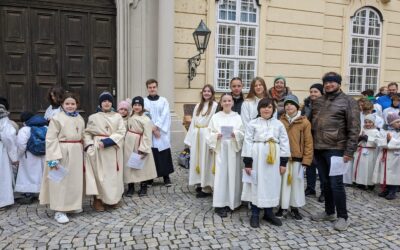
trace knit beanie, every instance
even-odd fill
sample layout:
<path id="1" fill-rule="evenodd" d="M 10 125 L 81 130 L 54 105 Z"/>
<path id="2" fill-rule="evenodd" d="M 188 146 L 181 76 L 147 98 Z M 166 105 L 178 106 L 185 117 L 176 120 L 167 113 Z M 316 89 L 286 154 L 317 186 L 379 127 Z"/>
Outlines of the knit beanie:
<path id="1" fill-rule="evenodd" d="M 129 102 L 125 100 L 121 101 L 118 105 L 117 108 L 118 112 L 121 108 L 127 109 L 126 110 L 130 111 L 131 107 Z"/>
<path id="2" fill-rule="evenodd" d="M 319 83 L 314 83 L 316 84 L 312 84 L 310 88 L 310 90 L 313 88 L 318 89 L 322 95 L 323 93 L 323 85 Z"/>
<path id="3" fill-rule="evenodd" d="M 20 118 L 21 122 L 25 122 L 27 121 L 35 115 L 31 112 L 27 111 L 24 111 L 26 112 L 22 112 L 20 115 Z"/>
<path id="4" fill-rule="evenodd" d="M 343 78 L 339 75 L 328 75 L 322 78 L 322 79 L 324 85 L 326 82 L 335 82 L 339 84 L 340 85 L 341 85 L 342 79 Z"/>
<path id="5" fill-rule="evenodd" d="M 100 108 L 102 103 L 102 102 L 106 100 L 111 101 L 109 102 L 113 103 L 113 97 L 110 92 L 104 91 L 106 92 L 101 93 L 99 97 L 99 102 Z"/>
<path id="6" fill-rule="evenodd" d="M 4 108 L 7 110 L 9 110 L 9 104 L 7 99 L 3 97 L 0 97 L 0 104 L 4 105 Z"/>
<path id="7" fill-rule="evenodd" d="M 274 84 L 275 86 L 275 82 L 278 80 L 283 80 L 285 88 L 286 86 L 286 80 L 284 76 L 280 75 L 278 76 L 276 76 L 274 80 Z"/>
<path id="8" fill-rule="evenodd" d="M 395 122 L 400 121 L 400 117 L 399 113 L 394 112 L 390 112 L 387 117 L 387 121 L 389 125 L 391 125 Z"/>
<path id="9" fill-rule="evenodd" d="M 133 98 L 132 101 L 132 106 L 135 104 L 140 104 L 144 109 L 144 100 L 141 96 L 137 96 Z"/>
<path id="10" fill-rule="evenodd" d="M 376 116 L 373 114 L 369 114 L 364 117 L 364 121 L 367 120 L 368 120 L 374 123 L 375 125 L 376 120 Z"/>
<path id="11" fill-rule="evenodd" d="M 293 95 L 289 95 L 285 97 L 284 101 L 284 105 L 285 107 L 287 103 L 290 103 L 296 106 L 298 110 L 300 107 L 299 102 L 297 96 Z"/>

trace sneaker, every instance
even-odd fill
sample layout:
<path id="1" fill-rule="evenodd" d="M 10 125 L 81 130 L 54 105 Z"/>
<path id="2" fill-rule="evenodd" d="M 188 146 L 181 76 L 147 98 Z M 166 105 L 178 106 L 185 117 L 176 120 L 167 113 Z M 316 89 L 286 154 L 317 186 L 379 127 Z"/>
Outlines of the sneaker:
<path id="1" fill-rule="evenodd" d="M 196 194 L 196 198 L 205 198 L 212 195 L 210 194 L 212 193 L 206 193 L 202 191 L 201 191 Z"/>
<path id="2" fill-rule="evenodd" d="M 227 216 L 227 210 L 224 208 L 215 208 L 215 213 L 221 217 L 222 218 L 228 217 Z"/>
<path id="3" fill-rule="evenodd" d="M 390 194 L 389 192 L 387 196 L 385 196 L 385 199 L 389 200 L 393 200 L 396 199 L 396 193 L 394 192 L 390 192 Z"/>
<path id="4" fill-rule="evenodd" d="M 69 221 L 68 217 L 67 216 L 64 212 L 56 212 L 55 215 L 55 217 L 54 217 L 57 222 L 61 224 L 68 223 Z"/>
<path id="5" fill-rule="evenodd" d="M 272 213 L 272 216 L 264 215 L 263 218 L 265 220 L 273 225 L 278 226 L 282 226 L 282 224 L 281 220 L 274 215 Z"/>
<path id="6" fill-rule="evenodd" d="M 325 198 L 324 194 L 321 194 L 318 199 L 318 202 L 323 203 L 325 202 Z"/>
<path id="7" fill-rule="evenodd" d="M 134 185 L 133 183 L 129 183 L 128 186 L 128 190 L 126 191 L 125 196 L 130 197 L 132 197 L 135 191 Z"/>
<path id="8" fill-rule="evenodd" d="M 277 217 L 278 218 L 282 218 L 283 216 L 283 210 L 280 206 L 279 210 L 275 213 L 276 218 Z"/>
<path id="9" fill-rule="evenodd" d="M 386 197 L 389 193 L 389 192 L 387 189 L 383 191 L 378 194 L 379 197 Z"/>
<path id="10" fill-rule="evenodd" d="M 202 188 L 203 187 L 199 186 L 195 188 L 196 193 L 198 193 L 202 192 Z"/>
<path id="11" fill-rule="evenodd" d="M 145 186 L 141 186 L 140 190 L 138 192 L 138 196 L 141 197 L 147 196 L 147 185 L 143 185 Z"/>
<path id="12" fill-rule="evenodd" d="M 311 219 L 315 221 L 336 221 L 336 219 L 335 214 L 328 215 L 326 212 L 320 212 L 320 213 L 312 215 Z"/>
<path id="13" fill-rule="evenodd" d="M 315 196 L 316 195 L 316 191 L 310 188 L 307 188 L 305 191 L 305 196 Z"/>
<path id="14" fill-rule="evenodd" d="M 250 220 L 250 226 L 253 228 L 258 228 L 260 227 L 259 216 L 253 215 L 251 215 Z"/>
<path id="15" fill-rule="evenodd" d="M 154 181 L 152 180 L 148 180 L 147 182 L 147 186 L 148 188 L 152 187 Z"/>
<path id="16" fill-rule="evenodd" d="M 291 208 L 291 215 L 295 220 L 300 221 L 303 219 L 298 209 L 299 208 Z"/>
<path id="17" fill-rule="evenodd" d="M 169 178 L 165 178 L 164 181 L 164 185 L 167 187 L 171 187 L 172 185 L 170 178 L 168 177 Z"/>
<path id="18" fill-rule="evenodd" d="M 349 224 L 348 220 L 347 220 L 343 218 L 338 218 L 334 225 L 334 229 L 338 231 L 343 231 L 347 230 L 347 229 L 349 225 Z"/>

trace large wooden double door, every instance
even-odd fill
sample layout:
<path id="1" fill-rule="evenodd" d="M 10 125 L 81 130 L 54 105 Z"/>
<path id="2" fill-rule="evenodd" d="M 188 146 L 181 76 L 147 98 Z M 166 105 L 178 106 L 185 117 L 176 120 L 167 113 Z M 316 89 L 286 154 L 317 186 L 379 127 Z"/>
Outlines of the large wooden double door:
<path id="1" fill-rule="evenodd" d="M 1 0 L 0 6 L 0 95 L 9 99 L 12 118 L 18 119 L 18 114 L 23 111 L 43 112 L 49 104 L 46 99 L 48 89 L 54 86 L 61 86 L 67 90 L 78 93 L 81 101 L 80 110 L 85 117 L 96 109 L 98 96 L 102 91 L 107 90 L 115 95 L 116 79 L 116 48 L 115 5 L 113 0 L 11 0 Z"/>

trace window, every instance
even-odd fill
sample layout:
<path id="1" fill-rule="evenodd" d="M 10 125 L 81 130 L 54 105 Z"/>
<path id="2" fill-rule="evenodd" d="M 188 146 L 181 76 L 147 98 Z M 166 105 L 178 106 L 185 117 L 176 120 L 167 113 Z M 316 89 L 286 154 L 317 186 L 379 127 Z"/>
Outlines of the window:
<path id="1" fill-rule="evenodd" d="M 382 23 L 379 15 L 373 8 L 363 8 L 357 12 L 351 21 L 351 48 L 349 70 L 349 93 L 354 94 L 358 94 L 367 89 L 372 89 L 376 92 L 379 80 L 380 60 L 381 35 L 382 27 Z"/>
<path id="2" fill-rule="evenodd" d="M 258 20 L 259 10 L 254 0 L 219 0 L 217 11 L 216 52 L 216 89 L 219 91 L 230 91 L 229 82 L 233 77 L 238 76 L 242 78 L 244 86 L 243 90 L 248 90 L 252 79 L 256 76 L 257 54 L 258 26 Z"/>

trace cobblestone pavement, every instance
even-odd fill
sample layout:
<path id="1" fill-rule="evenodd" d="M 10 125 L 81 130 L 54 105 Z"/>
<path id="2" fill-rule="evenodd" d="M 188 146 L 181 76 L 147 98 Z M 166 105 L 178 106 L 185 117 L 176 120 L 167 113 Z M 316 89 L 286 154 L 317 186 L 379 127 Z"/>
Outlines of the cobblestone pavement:
<path id="1" fill-rule="evenodd" d="M 51 249 L 69 248 L 86 249 L 108 248 L 141 249 L 181 249 L 185 248 L 198 249 L 217 249 L 221 248 L 238 249 L 253 249 L 257 248 L 274 249 L 400 249 L 400 198 L 390 202 L 378 197 L 375 193 L 365 191 L 355 188 L 347 188 L 349 215 L 351 219 L 351 225 L 348 231 L 340 233 L 332 229 L 332 222 L 312 222 L 309 215 L 317 211 L 321 211 L 324 207 L 313 198 L 307 198 L 307 204 L 301 211 L 305 218 L 299 222 L 292 219 L 284 219 L 282 227 L 273 227 L 262 220 L 260 229 L 252 229 L 249 225 L 250 211 L 244 206 L 223 219 L 214 214 L 211 204 L 212 198 L 196 199 L 194 188 L 187 185 L 188 170 L 176 166 L 176 172 L 171 176 L 174 184 L 170 189 L 157 182 L 150 190 L 148 197 L 140 198 L 136 195 L 132 198 L 123 197 L 121 208 L 100 213 L 94 211 L 90 205 L 90 199 L 85 200 L 82 214 L 70 215 L 71 222 L 65 225 L 58 224 L 53 220 L 54 213 L 45 207 L 36 203 L 29 205 L 14 205 L 6 211 L 0 211 L 0 249 L 30 248 Z"/>

